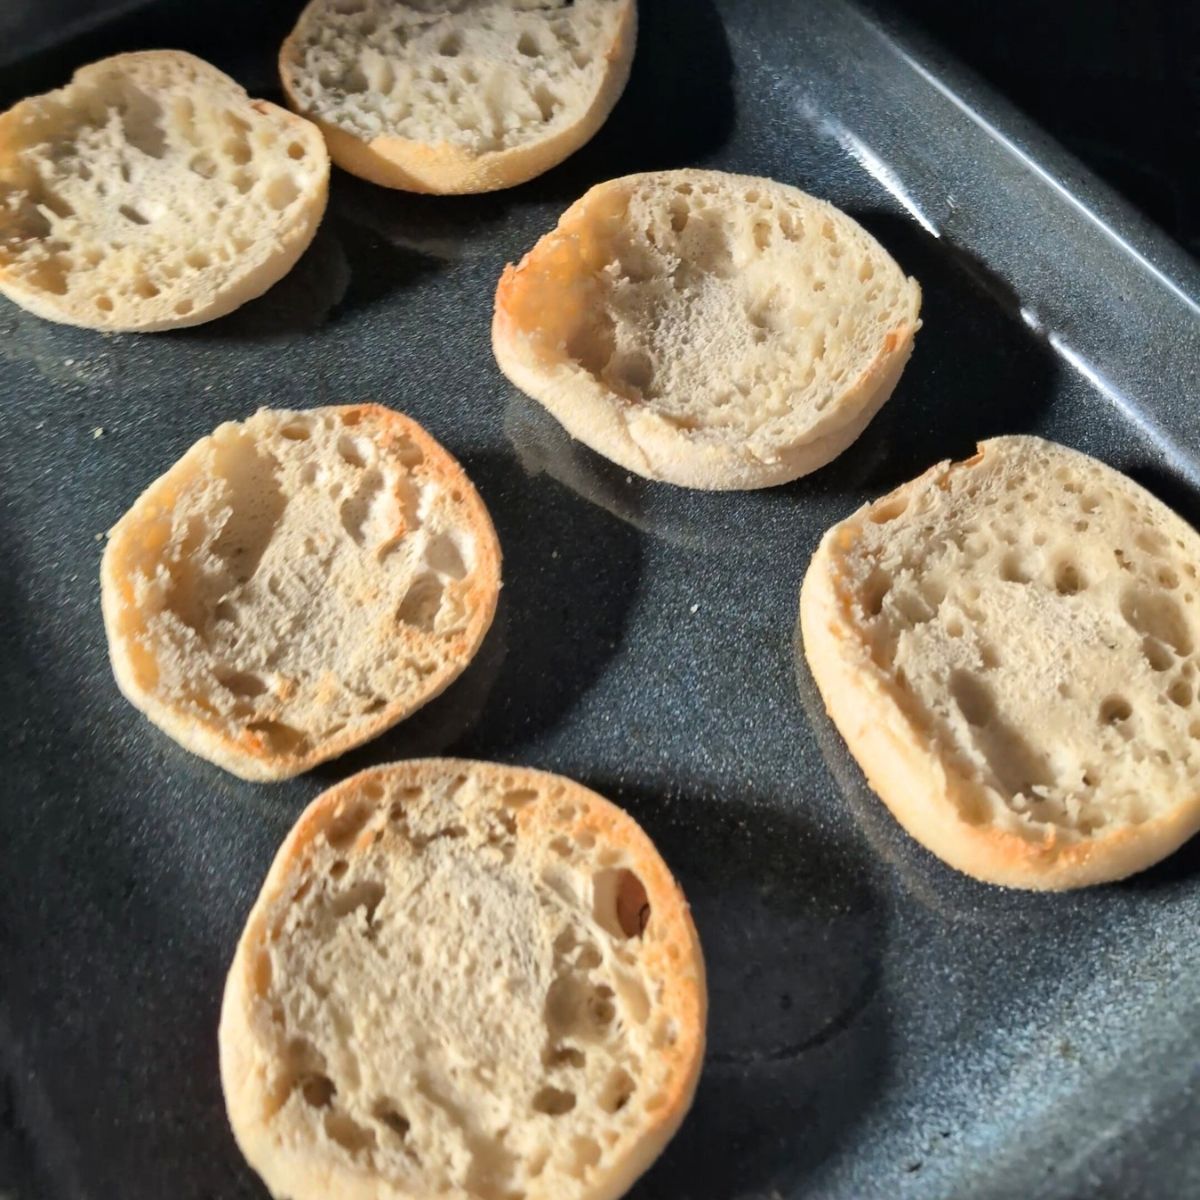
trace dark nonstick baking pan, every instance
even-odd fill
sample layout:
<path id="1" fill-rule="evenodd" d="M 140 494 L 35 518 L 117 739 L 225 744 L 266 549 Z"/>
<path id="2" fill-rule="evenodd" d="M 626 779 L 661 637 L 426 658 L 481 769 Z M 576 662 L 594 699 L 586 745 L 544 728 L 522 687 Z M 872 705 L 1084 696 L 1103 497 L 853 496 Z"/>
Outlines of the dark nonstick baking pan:
<path id="1" fill-rule="evenodd" d="M 1089 452 L 1130 473 L 1194 521 L 1200 516 L 1197 269 L 1027 125 L 943 62 L 837 0 L 643 0 L 641 40 L 628 92 L 596 140 L 549 175 L 505 194 L 461 199 L 410 198 L 337 175 L 327 220 L 299 267 L 262 299 L 216 323 L 169 335 L 107 337 L 51 325 L 0 302 L 3 800 L 0 804 L 0 1069 L 4 1082 L 0 1192 L 18 1196 L 142 1200 L 262 1197 L 225 1127 L 214 1039 L 223 977 L 247 908 L 286 829 L 316 792 L 366 764 L 441 752 L 537 765 L 576 777 L 627 807 L 659 843 L 692 900 L 711 975 L 710 1052 L 693 1111 L 672 1146 L 632 1193 L 641 1200 L 1168 1197 L 1200 1195 L 1200 855 L 1195 844 L 1131 882 L 1058 897 L 1004 892 L 954 875 L 904 836 L 868 791 L 792 653 L 798 584 L 821 531 L 861 503 L 987 435 L 1031 430 Z M 96 581 L 103 534 L 146 484 L 217 423 L 267 405 L 305 405 L 377 399 L 417 417 L 464 462 L 492 510 L 506 556 L 502 611 L 477 662 L 440 700 L 376 743 L 286 785 L 247 785 L 177 748 L 120 699 L 107 666 Z M 489 317 L 495 280 L 588 184 L 633 170 L 690 164 L 768 175 L 825 196 L 857 216 L 923 284 L 925 326 L 896 395 L 850 452 L 798 484 L 757 493 L 706 495 L 638 481 L 579 447 L 502 379 L 489 354 Z M 2 103 L 62 83 L 76 65 L 122 49 L 171 45 L 205 55 L 259 94 L 276 95 L 273 56 L 297 5 L 234 0 L 97 7 L 57 2 L 10 10 L 0 60 Z"/>

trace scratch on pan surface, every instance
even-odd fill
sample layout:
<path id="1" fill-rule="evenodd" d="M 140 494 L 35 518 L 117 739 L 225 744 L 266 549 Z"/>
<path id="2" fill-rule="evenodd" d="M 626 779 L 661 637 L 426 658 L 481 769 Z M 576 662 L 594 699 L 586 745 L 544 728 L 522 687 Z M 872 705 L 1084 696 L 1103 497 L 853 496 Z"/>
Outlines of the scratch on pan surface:
<path id="1" fill-rule="evenodd" d="M 924 230 L 936 238 L 940 237 L 940 232 L 909 192 L 894 171 L 868 146 L 844 127 L 831 122 L 824 122 L 826 128 L 844 149 L 911 215 Z"/>
<path id="2" fill-rule="evenodd" d="M 1047 330 L 1037 313 L 1029 307 L 1022 305 L 1019 311 L 1022 321 L 1032 332 L 1044 338 L 1053 351 L 1086 381 L 1117 407 L 1121 413 L 1155 441 L 1160 441 L 1164 436 L 1164 432 L 1155 426 L 1129 397 L 1085 357 L 1070 345 L 1061 334 Z M 1187 473 L 1194 476 L 1188 455 L 1180 454 L 1181 461 L 1188 463 Z"/>
<path id="3" fill-rule="evenodd" d="M 1129 398 L 1059 334 L 1051 331 L 1046 338 L 1052 349 L 1080 375 L 1118 408 L 1132 422 L 1155 441 L 1162 441 L 1164 432 L 1148 421 L 1145 415 Z M 1190 461 L 1183 454 L 1182 461 Z"/>
<path id="4" fill-rule="evenodd" d="M 1123 252 L 1132 258 L 1194 312 L 1200 314 L 1200 304 L 1169 276 L 1141 253 L 1097 212 L 1070 190 L 1034 158 L 1007 136 L 928 69 L 898 46 L 892 39 L 876 29 L 901 59 L 969 118 L 972 122 L 1046 184 L 1062 199 L 1081 214 Z"/>

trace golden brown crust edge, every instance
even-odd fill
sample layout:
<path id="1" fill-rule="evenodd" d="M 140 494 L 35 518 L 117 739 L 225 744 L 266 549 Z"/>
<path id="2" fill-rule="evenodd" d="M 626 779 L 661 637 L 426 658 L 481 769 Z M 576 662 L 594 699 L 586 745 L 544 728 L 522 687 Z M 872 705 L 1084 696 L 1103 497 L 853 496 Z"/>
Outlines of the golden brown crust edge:
<path id="1" fill-rule="evenodd" d="M 799 630 L 803 651 L 828 713 L 873 789 L 907 833 L 949 866 L 982 882 L 1029 890 L 1062 891 L 1126 878 L 1160 861 L 1200 830 L 1200 796 L 1135 829 L 1128 827 L 1076 842 L 1064 842 L 1050 830 L 1039 841 L 965 820 L 955 796 L 971 794 L 976 786 L 946 765 L 927 736 L 907 716 L 893 694 L 891 680 L 875 666 L 854 622 L 837 590 L 836 544 L 844 526 L 839 522 L 824 535 L 804 577 L 799 603 Z M 862 509 L 905 495 L 928 479 L 952 470 L 970 469 L 988 443 L 981 443 L 976 457 L 957 464 L 942 463 Z"/>
<path id="2" fill-rule="evenodd" d="M 195 308 L 190 314 L 137 323 L 103 319 L 103 314 L 83 313 L 43 290 L 27 286 L 20 277 L 0 266 L 0 294 L 39 318 L 60 324 L 112 333 L 127 332 L 154 333 L 200 325 L 223 317 L 267 292 L 293 269 L 313 240 L 323 218 L 328 202 L 329 161 L 326 149 L 324 174 L 316 201 L 304 207 L 304 221 L 294 223 L 281 235 L 270 257 L 232 277 L 210 303 Z M 198 62 L 229 85 L 247 104 L 288 124 L 294 136 L 312 142 L 315 124 L 271 102 L 250 97 L 244 88 L 211 64 L 183 51 L 136 51 L 112 56 L 77 69 L 66 87 L 75 83 L 79 75 L 104 62 L 140 58 L 149 54 Z M 39 97 L 27 97 L 0 115 L 0 161 L 9 154 L 13 131 L 22 121 L 26 105 Z"/>
<path id="3" fill-rule="evenodd" d="M 545 407 L 574 439 L 621 467 L 648 480 L 706 491 L 733 491 L 772 487 L 791 482 L 828 464 L 856 441 L 894 392 L 913 349 L 917 325 L 901 332 L 895 350 L 881 354 L 845 397 L 845 403 L 851 414 L 840 424 L 794 446 L 780 450 L 774 461 L 756 460 L 733 445 L 704 444 L 665 424 L 634 439 L 618 412 L 623 402 L 582 368 L 567 363 L 545 364 L 539 360 L 504 308 L 499 290 L 492 325 L 493 352 L 502 373 L 515 387 Z"/>
<path id="4" fill-rule="evenodd" d="M 359 412 L 363 417 L 398 430 L 402 436 L 418 444 L 444 486 L 457 488 L 471 511 L 468 524 L 476 540 L 479 579 L 468 604 L 473 619 L 446 657 L 446 665 L 429 677 L 426 690 L 415 700 L 397 700 L 383 709 L 371 722 L 318 744 L 303 755 L 272 754 L 265 738 L 247 733 L 237 740 L 162 703 L 137 684 L 126 639 L 119 631 L 120 581 L 115 564 L 122 529 L 127 519 L 150 493 L 168 482 L 172 474 L 184 466 L 187 454 L 146 490 L 111 531 L 101 565 L 101 602 L 112 668 L 121 693 L 148 719 L 185 748 L 247 781 L 272 782 L 291 778 L 374 739 L 441 694 L 465 670 L 477 652 L 493 621 L 500 593 L 501 548 L 489 512 L 462 466 L 415 420 L 378 404 L 327 406 L 334 412 Z"/>
<path id="5" fill-rule="evenodd" d="M 427 143 L 395 137 L 377 137 L 368 142 L 306 112 L 291 79 L 295 34 L 307 8 L 280 48 L 277 65 L 288 105 L 322 131 L 332 161 L 346 172 L 380 186 L 417 193 L 449 195 L 476 194 L 509 188 L 531 180 L 563 162 L 595 136 L 615 106 L 627 84 L 636 47 L 637 11 L 635 0 L 628 0 L 613 40 L 605 54 L 607 68 L 593 101 L 576 122 L 551 136 L 526 145 L 476 156 L 449 143 Z"/>
<path id="6" fill-rule="evenodd" d="M 618 1200 L 658 1157 L 678 1129 L 691 1106 L 703 1064 L 707 1015 L 707 994 L 703 953 L 687 901 L 651 840 L 631 816 L 605 798 L 566 777 L 534 769 L 450 758 L 413 760 L 364 770 L 319 795 L 305 810 L 279 848 L 245 924 L 226 979 L 218 1033 L 221 1080 L 232 1130 L 244 1157 L 257 1172 L 269 1160 L 273 1178 L 301 1194 L 313 1194 L 315 1176 L 324 1180 L 316 1190 L 352 1200 L 382 1200 L 396 1195 L 370 1179 L 297 1154 L 291 1165 L 292 1180 L 280 1180 L 280 1162 L 269 1132 L 260 1117 L 263 1090 L 248 1023 L 248 998 L 254 991 L 258 950 L 268 937 L 274 905 L 289 892 L 290 878 L 305 867 L 306 852 L 347 801 L 360 796 L 365 785 L 384 777 L 397 778 L 403 786 L 468 771 L 502 775 L 508 787 L 537 789 L 540 800 L 546 787 L 562 788 L 577 809 L 574 830 L 608 837 L 628 851 L 632 866 L 645 886 L 655 921 L 667 928 L 659 949 L 668 958 L 665 969 L 676 983 L 674 1016 L 680 1034 L 668 1053 L 677 1063 L 663 1104 L 647 1118 L 640 1141 L 613 1170 L 594 1181 L 587 1200 Z M 549 821 L 544 804 L 535 803 L 518 813 L 518 829 L 533 833 Z M 668 954 L 671 946 L 680 947 L 678 959 Z"/>

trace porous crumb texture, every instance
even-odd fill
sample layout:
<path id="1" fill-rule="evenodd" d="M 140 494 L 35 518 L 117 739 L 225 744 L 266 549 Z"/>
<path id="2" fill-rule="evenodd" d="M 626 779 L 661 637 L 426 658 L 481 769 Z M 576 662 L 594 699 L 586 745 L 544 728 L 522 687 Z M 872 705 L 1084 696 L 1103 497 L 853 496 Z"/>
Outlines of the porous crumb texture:
<path id="1" fill-rule="evenodd" d="M 950 772 L 971 786 L 950 790 L 962 821 L 1059 847 L 1126 835 L 1182 808 L 1196 810 L 1200 793 L 1200 583 L 1200 538 L 1187 524 L 1134 482 L 1091 458 L 1036 438 L 1010 437 L 982 443 L 977 457 L 961 464 L 944 464 L 869 507 L 827 535 L 829 569 L 842 610 L 874 669 L 891 681 L 893 701 L 925 734 Z"/>
<path id="2" fill-rule="evenodd" d="M 629 817 L 600 797 L 559 776 L 457 760 L 423 760 L 364 772 L 315 800 L 283 846 L 248 922 L 230 973 L 221 1022 L 222 1077 L 234 1131 L 249 1160 L 276 1196 L 444 1196 L 497 1200 L 619 1196 L 665 1144 L 690 1102 L 703 1053 L 705 1000 L 702 958 L 685 901 L 651 843 Z"/>
<path id="3" fill-rule="evenodd" d="M 162 51 L 120 55 L 81 69 L 64 89 L 23 101 L 0 117 L 0 291 L 48 319 L 109 330 L 152 330 L 194 324 L 221 315 L 263 291 L 287 272 L 308 244 L 325 207 L 329 159 L 318 129 L 275 105 L 251 100 L 237 83 L 203 61 L 183 53 Z"/>
<path id="4" fill-rule="evenodd" d="M 494 337 L 502 366 L 523 359 L 514 381 L 528 389 L 530 368 L 536 372 L 532 394 L 545 402 L 555 383 L 545 373 L 558 364 L 582 375 L 591 392 L 605 399 L 629 446 L 620 462 L 642 473 L 686 483 L 703 470 L 703 450 L 715 447 L 729 452 L 715 479 L 698 486 L 756 486 L 799 475 L 788 454 L 831 437 L 883 403 L 910 352 L 920 301 L 919 289 L 866 231 L 837 209 L 792 187 L 757 178 L 688 170 L 637 175 L 598 185 L 577 202 L 499 286 Z M 615 447 L 610 433 L 598 444 L 583 437 L 610 457 Z"/>
<path id="5" fill-rule="evenodd" d="M 150 487 L 112 531 L 102 566 L 104 612 L 116 677 L 131 700 L 185 746 L 248 778 L 278 778 L 293 774 L 374 736 L 441 691 L 467 664 L 491 623 L 499 588 L 499 551 L 489 516 L 460 466 L 415 422 L 379 406 L 363 405 L 295 412 L 263 410 L 244 422 L 223 424 Z"/>
<path id="6" fill-rule="evenodd" d="M 584 121 L 586 127 L 552 159 L 558 162 L 591 135 L 614 103 L 627 77 L 635 20 L 633 0 L 547 0 L 538 4 L 515 0 L 314 0 L 304 11 L 281 53 L 280 66 L 285 89 L 297 111 L 364 144 L 392 141 L 426 148 L 434 157 L 456 150 L 461 160 L 479 159 L 554 141 Z M 375 181 L 422 189 L 420 162 L 410 162 L 413 178 Z M 553 165 L 539 160 L 536 170 L 482 185 L 505 186 Z M 469 178 L 461 190 L 476 190 Z M 340 162 L 336 140 L 330 147 Z M 601 101 L 603 112 L 590 112 Z M 442 190 L 429 179 L 430 190 Z"/>

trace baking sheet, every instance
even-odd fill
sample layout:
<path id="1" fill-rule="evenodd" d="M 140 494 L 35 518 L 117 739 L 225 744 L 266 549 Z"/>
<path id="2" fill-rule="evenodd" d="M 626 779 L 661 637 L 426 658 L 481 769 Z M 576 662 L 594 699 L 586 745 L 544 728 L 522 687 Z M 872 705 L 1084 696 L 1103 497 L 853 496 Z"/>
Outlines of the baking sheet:
<path id="1" fill-rule="evenodd" d="M 106 337 L 47 324 L 0 301 L 0 612 L 0 715 L 7 748 L 0 818 L 0 1119 L 10 1125 L 0 1184 L 19 1197 L 263 1197 L 224 1125 L 214 1039 L 224 968 L 274 849 L 304 805 L 325 786 L 370 763 L 443 752 L 537 765 L 574 776 L 627 807 L 658 842 L 693 903 L 711 977 L 710 1051 L 693 1112 L 669 1150 L 632 1193 L 637 1199 L 1180 1196 L 1200 1191 L 1200 990 L 1196 845 L 1130 883 L 1059 897 L 1005 893 L 953 875 L 903 835 L 868 791 L 792 655 L 797 588 L 819 533 L 867 499 L 992 433 L 1034 431 L 1104 457 L 1198 520 L 1197 270 L 1021 120 L 932 53 L 838 1 L 643 0 L 640 46 L 628 92 L 595 142 L 539 181 L 492 197 L 437 199 L 390 194 L 337 173 L 327 220 L 299 267 L 265 297 L 221 321 L 171 335 Z M 370 399 L 408 411 L 464 462 L 492 511 L 504 550 L 506 587 L 496 624 L 475 664 L 440 700 L 377 742 L 284 786 L 244 784 L 178 749 L 120 699 L 107 667 L 96 579 L 104 529 L 199 436 L 262 405 L 308 406 Z M 852 450 L 809 479 L 764 493 L 705 495 L 644 483 L 582 449 L 502 379 L 490 357 L 488 326 L 494 281 L 588 184 L 631 170 L 694 164 L 771 176 L 825 196 L 857 216 L 923 284 L 925 329 L 895 396 Z M 276 96 L 272 59 L 296 6 L 213 2 L 137 6 L 46 49 L 45 27 L 3 50 L 0 103 L 62 83 L 74 66 L 118 50 L 171 45 L 205 55 L 260 95 Z"/>

